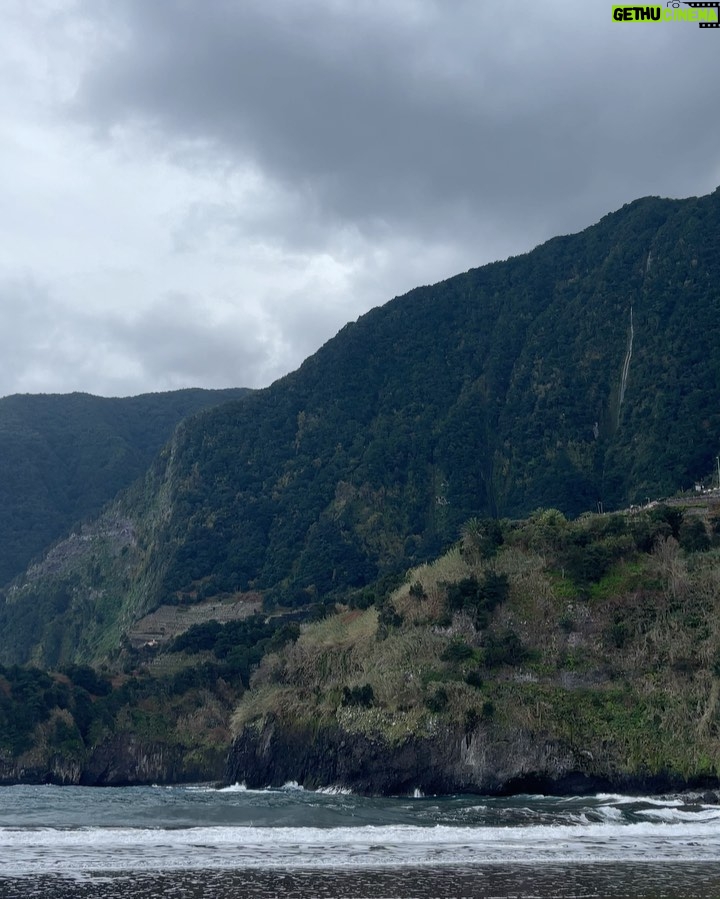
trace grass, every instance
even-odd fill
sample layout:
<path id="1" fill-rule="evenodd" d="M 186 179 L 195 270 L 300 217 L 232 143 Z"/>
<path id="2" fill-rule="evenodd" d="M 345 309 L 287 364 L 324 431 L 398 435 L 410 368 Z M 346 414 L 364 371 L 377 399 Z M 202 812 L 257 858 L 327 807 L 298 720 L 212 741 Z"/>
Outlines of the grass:
<path id="1" fill-rule="evenodd" d="M 630 593 L 643 585 L 648 579 L 647 563 L 641 559 L 628 561 L 624 560 L 614 565 L 606 575 L 598 582 L 591 585 L 589 589 L 589 598 L 592 603 L 603 603 L 615 597 Z"/>
<path id="2" fill-rule="evenodd" d="M 474 731 L 512 746 L 520 732 L 557 743 L 578 756 L 586 770 L 677 774 L 690 777 L 720 770 L 720 555 L 713 551 L 680 560 L 687 575 L 673 594 L 659 576 L 657 556 L 629 551 L 581 595 L 570 577 L 564 577 L 556 554 L 546 545 L 541 553 L 528 541 L 503 545 L 492 559 L 469 559 L 456 548 L 434 563 L 414 568 L 389 600 L 402 623 L 378 626 L 377 610 L 347 610 L 306 628 L 296 644 L 263 661 L 232 722 L 235 733 L 248 725 L 260 727 L 270 718 L 315 732 L 325 726 L 382 738 L 391 743 L 437 733 L 440 726 L 461 732 Z M 487 568 L 510 578 L 509 596 L 479 624 L 468 609 L 454 613 L 447 607 L 446 585 L 474 576 L 482 583 Z M 483 664 L 491 639 L 511 630 L 519 636 L 524 652 L 512 663 L 490 668 Z M 343 690 L 372 686 L 374 701 L 370 707 L 342 705 Z"/>

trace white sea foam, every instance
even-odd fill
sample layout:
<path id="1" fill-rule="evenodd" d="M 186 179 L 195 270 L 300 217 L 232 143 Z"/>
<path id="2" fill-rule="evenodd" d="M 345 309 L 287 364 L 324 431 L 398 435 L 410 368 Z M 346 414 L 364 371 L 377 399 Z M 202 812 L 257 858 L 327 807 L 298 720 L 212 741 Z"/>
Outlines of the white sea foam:
<path id="1" fill-rule="evenodd" d="M 330 786 L 318 788 L 315 792 L 326 795 L 354 795 L 351 789 L 347 787 L 337 786 Z"/>
<path id="2" fill-rule="evenodd" d="M 242 783 L 236 782 L 235 784 L 225 787 L 218 789 L 217 792 L 226 793 L 240 792 L 244 793 L 247 792 L 247 788 L 244 782 Z"/>
<path id="3" fill-rule="evenodd" d="M 79 870 L 178 870 L 196 867 L 245 868 L 307 867 L 358 868 L 432 864 L 604 862 L 619 860 L 686 862 L 720 860 L 720 836 L 715 822 L 678 823 L 593 824 L 510 827 L 471 827 L 394 825 L 326 828 L 308 827 L 197 827 L 182 829 L 87 828 L 66 830 L 46 829 L 0 830 L 0 875 L 30 874 L 44 869 L 66 874 Z"/>
<path id="4" fill-rule="evenodd" d="M 622 811 L 616 807 L 611 805 L 609 806 L 601 806 L 595 810 L 598 815 L 609 821 L 620 821 L 623 816 Z"/>
<path id="5" fill-rule="evenodd" d="M 206 784 L 163 791 L 145 788 L 100 791 L 87 789 L 0 788 L 0 864 L 0 877 L 53 873 L 86 876 L 91 872 L 154 872 L 196 870 L 307 868 L 334 870 L 392 868 L 415 865 L 505 865 L 610 862 L 720 862 L 720 806 L 695 804 L 685 801 L 607 795 L 603 797 L 561 799 L 450 797 L 419 803 L 410 798 L 379 800 L 355 796 L 332 799 L 336 789 L 326 787 L 324 799 L 292 782 L 281 789 L 254 791 L 240 783 L 218 790 Z"/>
<path id="6" fill-rule="evenodd" d="M 638 815 L 657 819 L 668 822 L 699 821 L 707 822 L 714 821 L 720 821 L 720 808 L 714 806 L 709 807 L 704 807 L 698 810 L 683 810 L 675 808 L 655 808 L 647 809 L 637 812 Z"/>
<path id="7" fill-rule="evenodd" d="M 601 802 L 612 803 L 616 805 L 644 804 L 668 807 L 679 807 L 686 804 L 685 800 L 678 798 L 661 798 L 649 796 L 630 796 L 622 794 L 609 794 L 599 793 L 594 798 Z"/>

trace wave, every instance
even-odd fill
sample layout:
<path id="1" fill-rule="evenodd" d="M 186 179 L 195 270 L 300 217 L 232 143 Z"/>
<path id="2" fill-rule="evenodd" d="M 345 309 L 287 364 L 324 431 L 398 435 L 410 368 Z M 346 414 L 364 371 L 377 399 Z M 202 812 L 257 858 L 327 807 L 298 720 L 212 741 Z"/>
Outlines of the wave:
<path id="1" fill-rule="evenodd" d="M 26 874 L 48 869 L 69 874 L 77 870 L 174 870 L 209 867 L 220 868 L 264 868 L 297 867 L 367 868 L 418 865 L 576 863 L 622 861 L 672 862 L 717 861 L 720 857 L 720 837 L 715 821 L 674 823 L 648 821 L 628 824 L 592 823 L 581 825 L 531 825 L 523 827 L 471 827 L 394 825 L 326 828 L 308 827 L 197 827 L 174 829 L 105 828 L 1 830 L 0 835 L 0 875 Z"/>
<path id="2" fill-rule="evenodd" d="M 408 796 L 387 801 L 351 795 L 340 785 L 308 792 L 292 781 L 280 788 L 249 791 L 242 782 L 220 788 L 210 785 L 179 786 L 168 792 L 150 788 L 131 788 L 100 791 L 74 787 L 51 792 L 3 788 L 0 827 L 0 881 L 3 876 L 110 871 L 150 872 L 198 869 L 360 868 L 458 865 L 462 866 L 585 863 L 625 861 L 675 863 L 720 861 L 720 805 L 703 804 L 699 798 L 628 797 L 617 794 L 566 798 L 437 797 L 421 803 Z"/>
<path id="3" fill-rule="evenodd" d="M 667 822 L 677 822 L 700 821 L 708 822 L 713 821 L 720 821 L 720 808 L 716 806 L 704 806 L 697 810 L 683 810 L 675 808 L 654 808 L 637 811 L 635 814 L 656 819 Z"/>
<path id="4" fill-rule="evenodd" d="M 609 822 L 619 822 L 623 820 L 623 812 L 615 806 L 611 805 L 605 805 L 594 809 L 591 814 L 597 815 L 602 820 Z"/>
<path id="5" fill-rule="evenodd" d="M 305 788 L 296 781 L 289 781 L 281 787 L 269 787 L 262 789 L 249 789 L 244 782 L 237 782 L 231 785 L 220 787 L 209 785 L 196 785 L 186 786 L 182 788 L 185 792 L 214 794 L 221 793 L 263 794 L 304 792 L 308 792 Z M 340 795 L 345 796 L 353 795 L 351 788 L 336 785 L 318 788 L 319 789 L 309 792 L 332 796 Z"/>
<path id="6" fill-rule="evenodd" d="M 687 799 L 677 797 L 667 798 L 648 796 L 632 796 L 621 794 L 612 794 L 600 793 L 592 797 L 600 802 L 607 803 L 612 803 L 616 805 L 644 804 L 651 805 L 674 807 L 679 807 L 687 804 Z M 575 798 L 571 797 L 571 801 Z"/>

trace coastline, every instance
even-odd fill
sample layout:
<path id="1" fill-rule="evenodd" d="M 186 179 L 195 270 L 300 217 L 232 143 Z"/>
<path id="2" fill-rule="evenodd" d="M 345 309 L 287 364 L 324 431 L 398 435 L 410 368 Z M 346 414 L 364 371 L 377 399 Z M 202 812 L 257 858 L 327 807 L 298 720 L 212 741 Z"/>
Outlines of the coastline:
<path id="1" fill-rule="evenodd" d="M 560 796 L 620 793 L 631 795 L 658 795 L 687 792 L 706 793 L 718 802 L 719 778 L 705 775 L 685 776 L 677 772 L 631 770 L 621 768 L 616 758 L 597 758 L 587 751 L 578 751 L 547 735 L 516 732 L 511 743 L 505 734 L 478 730 L 472 733 L 445 728 L 430 740 L 413 736 L 393 744 L 379 736 L 349 734 L 338 729 L 319 729 L 316 733 L 300 728 L 292 730 L 273 720 L 262 727 L 246 726 L 236 739 L 229 754 L 223 780 L 226 784 L 243 783 L 249 788 L 279 787 L 293 781 L 309 789 L 346 788 L 359 795 L 376 796 L 411 795 L 417 790 L 426 795 L 452 795 L 471 794 L 493 796 L 540 794 Z"/>

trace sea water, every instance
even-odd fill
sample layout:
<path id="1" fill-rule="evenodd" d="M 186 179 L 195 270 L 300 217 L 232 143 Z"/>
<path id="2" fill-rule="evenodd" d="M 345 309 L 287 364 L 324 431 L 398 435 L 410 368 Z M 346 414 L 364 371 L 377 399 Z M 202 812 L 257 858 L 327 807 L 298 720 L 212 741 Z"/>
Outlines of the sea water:
<path id="1" fill-rule="evenodd" d="M 101 788 L 26 786 L 0 788 L 0 899 L 113 899 L 119 897 L 191 899 L 349 897 L 356 899 L 490 897 L 673 899 L 720 896 L 720 807 L 699 794 L 656 797 L 609 795 L 564 798 L 537 796 L 494 798 L 475 796 L 412 796 L 378 799 L 356 796 L 341 790 L 310 792 L 291 784 L 280 790 L 250 791 L 240 785 L 223 789 L 204 786 Z"/>

